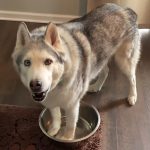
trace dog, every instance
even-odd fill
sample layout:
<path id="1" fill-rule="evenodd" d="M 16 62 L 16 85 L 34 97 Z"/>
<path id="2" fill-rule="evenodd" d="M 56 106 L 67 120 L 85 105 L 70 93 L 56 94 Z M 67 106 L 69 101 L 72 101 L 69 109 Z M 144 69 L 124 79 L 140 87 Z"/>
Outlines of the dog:
<path id="1" fill-rule="evenodd" d="M 52 136 L 56 136 L 61 139 L 72 140 L 75 135 L 76 124 L 78 120 L 80 101 L 87 91 L 91 81 L 95 79 L 100 74 L 102 69 L 106 66 L 110 59 L 114 57 L 120 69 L 126 76 L 129 81 L 130 87 L 128 101 L 130 105 L 134 105 L 137 101 L 136 78 L 136 68 L 140 55 L 140 37 L 137 25 L 137 15 L 131 8 L 123 8 L 115 4 L 107 3 L 100 6 L 82 17 L 64 23 L 58 24 L 50 23 L 46 26 L 39 27 L 30 32 L 29 31 L 25 23 L 20 23 L 17 33 L 16 45 L 12 54 L 13 63 L 23 83 L 29 90 L 34 100 L 40 103 L 51 111 L 51 115 L 53 120 L 48 130 L 48 134 Z M 59 132 L 61 124 L 61 113 L 60 108 L 65 110 L 66 118 L 66 123 L 65 130 L 61 133 Z"/>

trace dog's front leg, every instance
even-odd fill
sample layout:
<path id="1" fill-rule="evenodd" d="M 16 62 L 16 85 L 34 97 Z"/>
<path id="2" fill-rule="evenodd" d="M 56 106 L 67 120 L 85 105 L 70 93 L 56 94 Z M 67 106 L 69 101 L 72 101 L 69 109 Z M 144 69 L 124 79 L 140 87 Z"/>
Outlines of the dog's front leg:
<path id="1" fill-rule="evenodd" d="M 79 102 L 74 105 L 70 107 L 65 110 L 66 116 L 66 126 L 64 130 L 65 131 L 63 131 L 57 135 L 57 139 L 58 138 L 66 140 L 70 140 L 74 139 L 75 134 L 76 126 L 78 120 L 79 110 Z"/>
<path id="2" fill-rule="evenodd" d="M 51 136 L 53 136 L 57 134 L 60 128 L 61 124 L 61 115 L 60 108 L 58 107 L 54 107 L 56 108 L 49 109 L 51 114 L 52 120 L 51 124 L 50 125 L 48 130 L 48 134 Z"/>

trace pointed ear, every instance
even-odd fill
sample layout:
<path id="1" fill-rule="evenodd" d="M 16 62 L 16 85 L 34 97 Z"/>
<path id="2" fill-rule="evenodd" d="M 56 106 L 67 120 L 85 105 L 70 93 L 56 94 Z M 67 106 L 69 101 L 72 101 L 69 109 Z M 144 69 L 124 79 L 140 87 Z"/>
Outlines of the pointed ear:
<path id="1" fill-rule="evenodd" d="M 57 27 L 55 24 L 51 23 L 49 23 L 49 26 L 48 24 L 45 34 L 45 38 L 44 36 L 46 43 L 47 43 L 53 46 L 54 47 L 58 48 L 58 47 L 60 43 L 60 39 Z"/>
<path id="2" fill-rule="evenodd" d="M 21 23 L 20 23 L 17 33 L 16 47 L 17 46 L 25 46 L 28 42 L 29 44 L 30 38 L 30 33 L 25 23 L 23 22 Z"/>

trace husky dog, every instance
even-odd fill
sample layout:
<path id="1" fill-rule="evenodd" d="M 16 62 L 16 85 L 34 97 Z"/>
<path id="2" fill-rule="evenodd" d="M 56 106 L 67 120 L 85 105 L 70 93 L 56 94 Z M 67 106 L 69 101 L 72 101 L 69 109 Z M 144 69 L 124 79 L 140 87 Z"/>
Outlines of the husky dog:
<path id="1" fill-rule="evenodd" d="M 58 138 L 70 140 L 74 138 L 76 126 L 79 111 L 80 101 L 87 91 L 90 83 L 94 79 L 99 75 L 112 56 L 114 56 L 117 63 L 123 73 L 125 74 L 129 81 L 130 85 L 130 89 L 128 99 L 129 105 L 134 105 L 137 99 L 136 80 L 136 68 L 140 54 L 140 38 L 137 26 L 137 16 L 135 12 L 128 8 L 123 8 L 114 4 L 108 3 L 97 8 L 84 16 L 65 23 L 59 24 L 50 23 L 46 26 L 35 29 L 30 33 L 24 23 L 20 24 L 17 34 L 16 46 L 12 55 L 14 65 L 23 83 L 30 91 L 34 100 L 39 102 L 50 110 L 53 121 L 49 128 L 48 133 L 52 136 L 56 135 Z M 64 109 L 66 114 L 66 126 L 64 132 L 59 132 L 61 121 L 61 113 L 60 108 Z"/>

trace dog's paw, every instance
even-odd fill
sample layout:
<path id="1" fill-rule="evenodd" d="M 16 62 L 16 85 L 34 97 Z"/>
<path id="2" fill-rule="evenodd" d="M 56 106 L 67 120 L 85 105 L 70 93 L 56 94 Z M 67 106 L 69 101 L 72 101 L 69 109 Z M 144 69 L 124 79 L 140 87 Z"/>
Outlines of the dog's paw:
<path id="1" fill-rule="evenodd" d="M 57 139 L 64 140 L 73 140 L 75 138 L 72 136 L 68 136 L 67 134 L 67 137 L 64 133 L 64 135 L 60 134 L 57 134 L 56 137 Z"/>
<path id="2" fill-rule="evenodd" d="M 136 101 L 137 101 L 137 97 L 135 96 L 129 96 L 128 99 L 128 101 L 131 106 L 135 105 Z"/>
<path id="3" fill-rule="evenodd" d="M 57 139 L 64 140 L 73 140 L 74 138 L 74 134 L 70 133 L 71 132 L 66 132 L 63 130 L 61 130 L 56 136 Z"/>
<path id="4" fill-rule="evenodd" d="M 52 124 L 49 128 L 47 133 L 49 134 L 47 135 L 54 136 L 58 133 L 59 129 L 60 131 L 60 126 L 54 126 Z"/>

